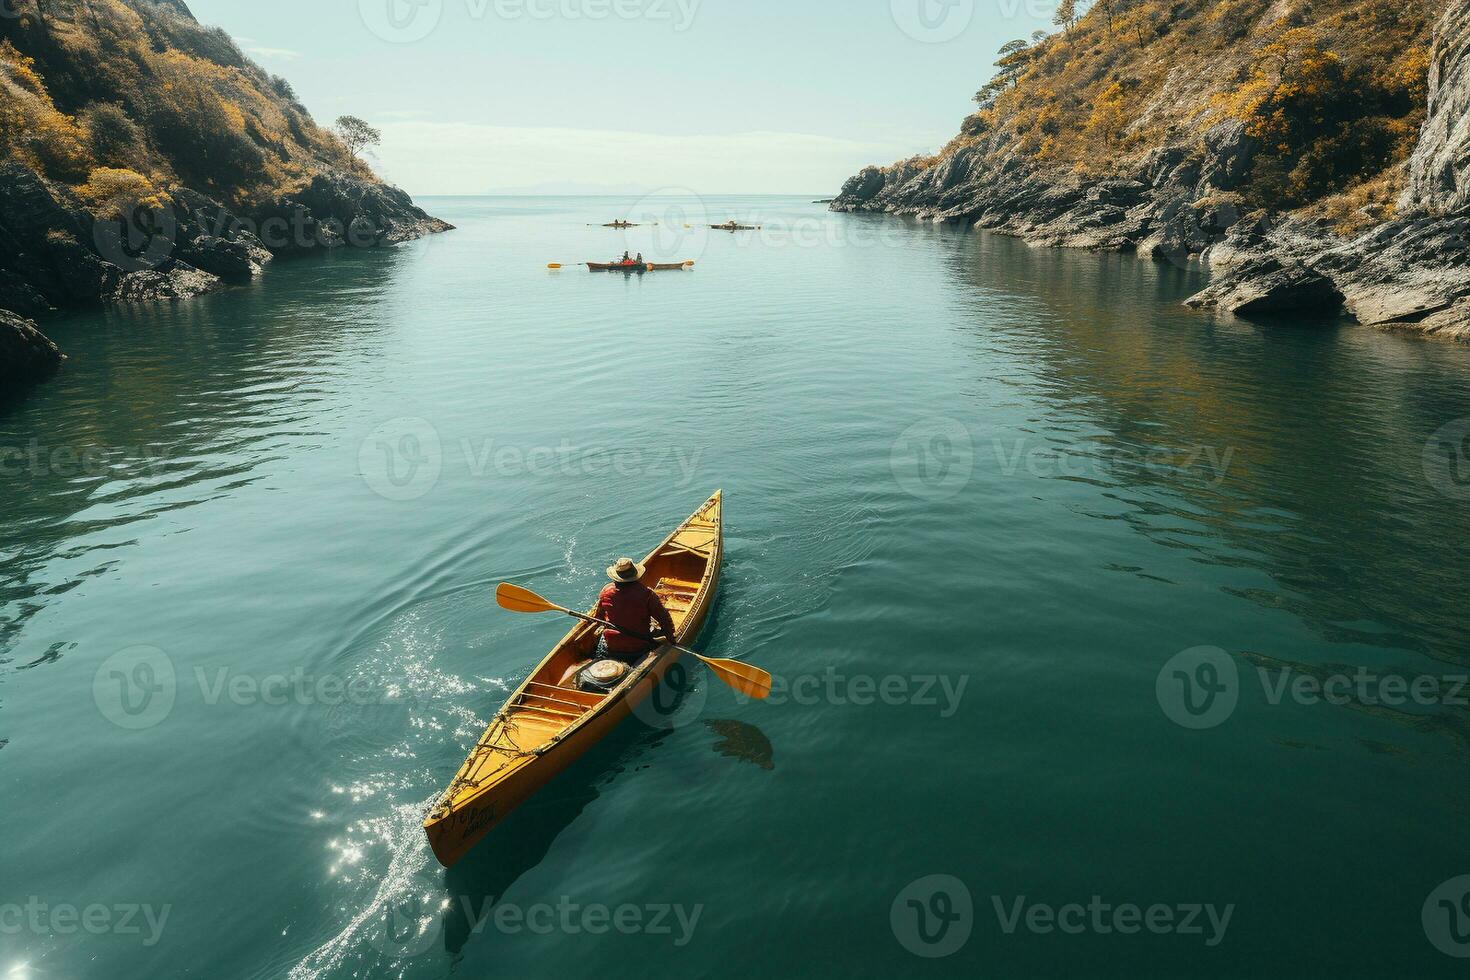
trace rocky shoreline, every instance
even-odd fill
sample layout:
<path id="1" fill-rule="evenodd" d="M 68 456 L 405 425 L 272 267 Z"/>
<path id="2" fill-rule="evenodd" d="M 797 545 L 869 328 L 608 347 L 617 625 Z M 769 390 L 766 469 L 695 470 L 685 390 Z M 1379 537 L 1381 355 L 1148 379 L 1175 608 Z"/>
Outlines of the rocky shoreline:
<path id="1" fill-rule="evenodd" d="M 1342 312 L 1365 324 L 1411 330 L 1470 341 L 1470 0 L 1452 0 L 1439 22 L 1431 62 L 1429 115 L 1408 168 L 1407 185 L 1393 217 L 1351 237 L 1340 236 L 1326 220 L 1240 209 L 1236 192 L 1247 178 L 1257 146 L 1241 122 L 1214 125 L 1197 144 L 1155 147 L 1134 167 L 1104 179 L 1044 171 L 997 132 L 936 161 L 908 161 L 886 168 L 870 167 L 848 180 L 831 206 L 833 211 L 886 213 L 969 225 L 1017 236 L 1035 245 L 1131 252 L 1165 262 L 1203 261 L 1213 273 L 1209 286 L 1186 302 L 1197 308 L 1217 308 L 1243 316 L 1304 312 L 1326 315 Z"/>
<path id="2" fill-rule="evenodd" d="M 164 208 L 136 212 L 125 221 L 97 220 L 73 195 L 16 163 L 0 165 L 0 381 L 13 385 L 43 380 L 53 374 L 61 356 L 32 321 L 59 310 L 109 303 L 135 303 L 184 299 L 253 280 L 273 258 L 351 247 L 387 247 L 453 228 L 423 211 L 400 189 L 339 172 L 322 172 L 299 191 L 243 216 L 195 190 L 175 189 Z"/>

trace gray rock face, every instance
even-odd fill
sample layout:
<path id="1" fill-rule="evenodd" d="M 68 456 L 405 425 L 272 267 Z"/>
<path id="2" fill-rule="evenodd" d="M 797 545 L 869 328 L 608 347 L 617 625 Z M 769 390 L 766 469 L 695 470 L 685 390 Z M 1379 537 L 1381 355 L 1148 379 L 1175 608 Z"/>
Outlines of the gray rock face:
<path id="1" fill-rule="evenodd" d="M 173 262 L 164 270 L 138 270 L 123 274 L 105 299 L 115 303 L 130 304 L 187 299 L 211 292 L 219 288 L 220 281 L 217 277 L 181 262 Z"/>
<path id="2" fill-rule="evenodd" d="M 22 318 L 7 310 L 0 310 L 0 396 L 46 379 L 53 375 L 65 359 L 56 345 L 43 335 L 32 321 Z"/>
<path id="3" fill-rule="evenodd" d="M 273 252 L 298 252 L 321 248 L 389 246 L 450 230 L 453 226 L 429 215 L 413 204 L 411 198 L 398 188 L 365 181 L 347 174 L 331 172 L 317 175 L 307 187 L 266 209 L 259 226 L 259 235 Z M 285 239 L 274 237 L 284 224 Z"/>
<path id="4" fill-rule="evenodd" d="M 185 188 L 173 191 L 171 205 L 143 222 L 97 221 L 79 202 L 19 164 L 0 164 L 0 306 L 32 316 L 101 300 L 132 302 L 193 296 L 229 284 L 249 283 L 277 253 L 303 253 L 319 248 L 388 246 L 452 228 L 416 207 L 403 191 L 343 174 L 320 174 L 303 192 L 251 216 L 240 216 L 204 195 Z M 256 230 L 274 238 L 264 243 Z"/>
<path id="5" fill-rule="evenodd" d="M 1236 120 L 1216 124 L 1204 134 L 1205 159 L 1200 172 L 1198 193 L 1203 196 L 1212 191 L 1233 191 L 1245 183 L 1260 142 L 1246 133 L 1245 123 Z"/>
<path id="6" fill-rule="evenodd" d="M 1342 306 L 1344 297 L 1327 277 L 1296 261 L 1283 261 L 1272 256 L 1264 256 L 1242 262 L 1187 301 L 1188 305 L 1200 308 L 1217 307 L 1241 316 L 1254 316 L 1294 312 L 1331 313 Z"/>
<path id="7" fill-rule="evenodd" d="M 76 202 L 53 194 L 51 188 L 27 168 L 16 164 L 0 164 L 0 306 L 34 315 L 59 307 L 93 300 L 104 293 L 115 280 L 119 270 L 102 260 L 88 244 L 93 240 L 93 218 Z"/>
<path id="8" fill-rule="evenodd" d="M 1430 75 L 1430 97 L 1429 114 L 1418 146 L 1410 162 L 1410 185 L 1400 202 L 1402 207 L 1452 211 L 1470 204 L 1470 0 L 1447 0 L 1447 7 L 1438 25 Z"/>
<path id="9" fill-rule="evenodd" d="M 269 261 L 269 253 L 243 241 L 233 241 L 206 235 L 201 235 L 181 247 L 177 254 L 181 261 L 224 282 L 232 284 L 246 284 L 261 272 L 263 261 Z"/>

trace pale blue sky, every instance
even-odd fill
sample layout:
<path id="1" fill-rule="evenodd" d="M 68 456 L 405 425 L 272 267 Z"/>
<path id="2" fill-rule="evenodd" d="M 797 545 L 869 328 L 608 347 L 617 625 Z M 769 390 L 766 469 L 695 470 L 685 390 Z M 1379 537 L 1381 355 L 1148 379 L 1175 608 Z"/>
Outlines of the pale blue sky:
<path id="1" fill-rule="evenodd" d="M 1054 0 L 187 0 L 201 21 L 227 29 L 264 67 L 287 77 L 320 122 L 347 112 L 360 115 L 385 130 L 378 169 L 414 194 L 464 194 L 535 189 L 567 192 L 682 187 L 702 193 L 797 193 L 827 196 L 861 166 L 936 149 L 953 136 L 970 107 L 969 96 L 989 77 L 998 46 L 1048 24 Z"/>

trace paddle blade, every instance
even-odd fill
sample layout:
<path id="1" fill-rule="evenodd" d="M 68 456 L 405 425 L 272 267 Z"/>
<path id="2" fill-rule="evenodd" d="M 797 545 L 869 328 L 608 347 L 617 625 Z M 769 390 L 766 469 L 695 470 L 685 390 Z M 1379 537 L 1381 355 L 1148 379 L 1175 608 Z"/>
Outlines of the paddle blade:
<path id="1" fill-rule="evenodd" d="M 710 658 L 699 656 L 699 658 L 719 679 L 738 692 L 754 699 L 764 700 L 772 694 L 772 678 L 768 672 L 749 664 L 732 660 Z"/>
<path id="2" fill-rule="evenodd" d="M 687 267 L 691 267 L 696 264 L 695 260 L 686 260 L 683 264 Z"/>
<path id="3" fill-rule="evenodd" d="M 560 263 L 549 263 L 547 266 L 548 269 L 552 269 L 554 270 L 563 268 L 563 265 Z"/>
<path id="4" fill-rule="evenodd" d="M 496 590 L 497 604 L 510 611 L 522 613 L 560 612 L 567 611 L 529 590 L 506 583 L 501 583 Z"/>

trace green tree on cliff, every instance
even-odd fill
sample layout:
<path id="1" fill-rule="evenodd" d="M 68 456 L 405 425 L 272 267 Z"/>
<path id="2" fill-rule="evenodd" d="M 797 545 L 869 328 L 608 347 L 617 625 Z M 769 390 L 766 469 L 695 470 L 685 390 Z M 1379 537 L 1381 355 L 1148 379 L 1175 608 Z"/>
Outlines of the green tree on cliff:
<path id="1" fill-rule="evenodd" d="M 337 119 L 335 126 L 338 133 L 354 158 L 357 158 L 359 152 L 371 146 L 375 146 L 381 144 L 381 132 L 359 117 L 344 115 Z"/>

